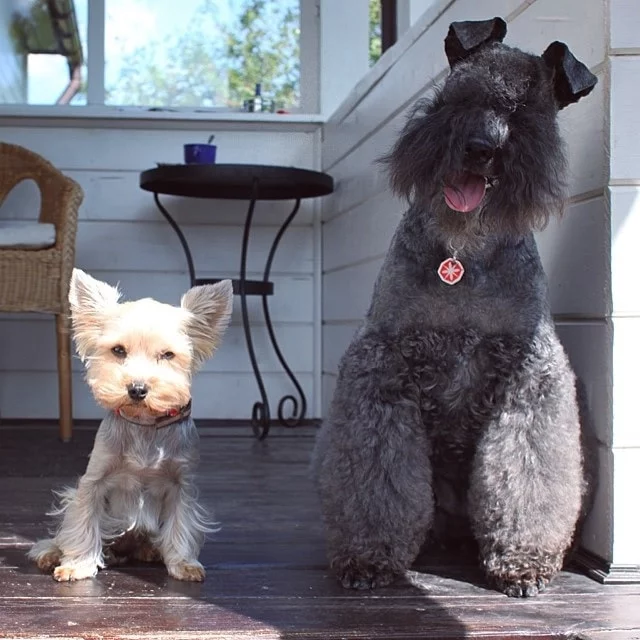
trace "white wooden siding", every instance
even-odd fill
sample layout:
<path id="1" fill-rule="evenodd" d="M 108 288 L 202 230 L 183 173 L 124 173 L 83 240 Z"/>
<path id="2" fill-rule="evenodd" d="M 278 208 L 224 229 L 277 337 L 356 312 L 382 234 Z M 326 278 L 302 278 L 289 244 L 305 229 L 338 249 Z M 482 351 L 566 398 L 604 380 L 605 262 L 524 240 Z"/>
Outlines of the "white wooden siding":
<path id="1" fill-rule="evenodd" d="M 372 289 L 393 232 L 405 206 L 388 192 L 385 176 L 374 160 L 389 149 L 415 100 L 428 94 L 445 76 L 448 68 L 442 42 L 452 21 L 502 16 L 509 22 L 505 43 L 539 54 L 555 39 L 566 42 L 574 54 L 597 74 L 600 83 L 588 97 L 560 112 L 560 126 L 569 151 L 571 200 L 562 219 L 551 223 L 538 237 L 540 252 L 550 283 L 550 296 L 560 335 L 577 372 L 585 384 L 591 413 L 601 445 L 602 477 L 606 479 L 607 469 L 613 469 L 611 417 L 612 413 L 611 377 L 612 373 L 613 325 L 611 321 L 611 268 L 607 144 L 608 76 L 605 4 L 602 0 L 482 0 L 460 0 L 434 3 L 381 62 L 382 69 L 373 68 L 325 125 L 322 164 L 337 180 L 337 192 L 323 201 L 323 399 L 326 413 L 334 388 L 339 360 L 369 305 Z M 613 529 L 610 521 L 612 485 L 605 482 L 598 491 L 597 506 L 585 532 L 584 546 L 604 557 L 611 557 Z M 629 152 L 640 158 L 633 137 L 623 132 Z M 625 90 L 631 95 L 638 82 L 629 82 Z M 628 116 L 638 121 L 637 109 Z M 639 294 L 625 293 L 627 300 Z"/>
<path id="2" fill-rule="evenodd" d="M 613 560 L 617 563 L 640 565 L 640 514 L 637 489 L 640 484 L 640 421 L 638 417 L 636 380 L 640 355 L 640 291 L 636 256 L 640 239 L 640 147 L 638 135 L 640 127 L 638 80 L 640 76 L 640 3 L 634 0 L 610 0 L 610 67 L 611 71 L 609 112 L 610 126 L 610 182 L 610 230 L 612 323 L 613 329 L 613 354 L 610 385 L 613 413 L 612 436 L 613 444 L 611 470 Z"/>
<path id="3" fill-rule="evenodd" d="M 186 261 L 177 237 L 156 208 L 152 194 L 139 189 L 139 172 L 160 162 L 181 162 L 182 143 L 207 139 L 215 131 L 219 162 L 291 165 L 306 168 L 319 168 L 319 149 L 313 128 L 248 130 L 240 124 L 211 124 L 211 128 L 186 131 L 168 128 L 85 128 L 19 119 L 12 127 L 9 120 L 0 121 L 0 140 L 23 145 L 43 155 L 80 184 L 85 192 L 78 230 L 76 264 L 98 278 L 120 286 L 127 299 L 150 296 L 175 305 L 189 285 Z M 304 200 L 297 218 L 283 237 L 271 270 L 276 294 L 269 299 L 272 317 L 282 350 L 308 394 L 309 417 L 318 417 L 320 404 L 319 319 L 319 228 L 315 223 L 317 204 Z M 58 414 L 53 318 L 37 314 L 3 314 L 0 319 L 0 418 L 56 418 Z M 243 201 L 212 201 L 160 196 L 161 200 L 182 227 L 191 247 L 198 277 L 238 277 L 242 232 L 247 203 Z M 220 350 L 196 377 L 194 388 L 194 413 L 196 418 L 247 419 L 258 395 L 242 333 L 239 301 L 236 297 L 231 327 Z M 293 202 L 258 202 L 249 248 L 248 276 L 260 279 L 271 243 Z M 256 349 L 272 402 L 293 389 L 270 347 L 259 298 L 248 299 Z M 0 210 L 0 218 L 35 218 L 40 197 L 33 183 L 24 182 L 11 193 Z M 74 417 L 95 418 L 102 416 L 83 381 L 81 364 L 74 361 Z M 40 389 L 36 395 L 28 389 Z"/>

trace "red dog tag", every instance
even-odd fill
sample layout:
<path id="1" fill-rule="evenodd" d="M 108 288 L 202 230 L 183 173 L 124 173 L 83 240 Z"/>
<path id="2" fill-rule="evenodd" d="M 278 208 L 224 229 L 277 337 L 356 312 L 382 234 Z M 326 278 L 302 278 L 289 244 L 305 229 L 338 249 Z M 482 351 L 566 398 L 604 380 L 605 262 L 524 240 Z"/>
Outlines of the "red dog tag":
<path id="1" fill-rule="evenodd" d="M 438 275 L 443 282 L 449 285 L 457 284 L 462 278 L 464 274 L 464 267 L 459 261 L 453 258 L 448 258 L 441 263 L 438 269 Z"/>

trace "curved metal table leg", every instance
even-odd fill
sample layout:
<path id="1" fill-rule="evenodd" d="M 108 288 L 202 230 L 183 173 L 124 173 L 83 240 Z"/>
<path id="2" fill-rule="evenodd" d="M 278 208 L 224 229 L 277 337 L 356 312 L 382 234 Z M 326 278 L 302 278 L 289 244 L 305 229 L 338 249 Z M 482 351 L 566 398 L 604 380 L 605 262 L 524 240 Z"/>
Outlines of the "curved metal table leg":
<path id="1" fill-rule="evenodd" d="M 255 354 L 251 333 L 248 312 L 245 286 L 248 248 L 250 229 L 258 193 L 259 180 L 254 177 L 252 188 L 252 196 L 246 218 L 244 228 L 242 245 L 239 290 L 241 301 L 242 318 L 246 344 L 255 378 L 259 389 L 261 400 L 254 403 L 252 410 L 252 417 L 251 422 L 254 433 L 261 441 L 267 437 L 271 424 L 270 411 L 268 399 Z"/>
<path id="2" fill-rule="evenodd" d="M 283 396 L 278 403 L 278 419 L 283 426 L 290 427 L 295 427 L 305 418 L 307 407 L 306 397 L 301 386 L 286 361 L 279 347 L 271 321 L 267 296 L 263 295 L 262 298 L 264 317 L 271 342 L 280 363 L 295 387 L 300 400 L 291 394 Z M 268 282 L 273 260 L 280 240 L 298 211 L 300 204 L 300 199 L 298 198 L 293 209 L 279 230 L 272 244 L 264 270 L 263 281 Z M 284 405 L 288 400 L 292 403 L 291 418 L 284 417 Z"/>
<path id="3" fill-rule="evenodd" d="M 158 208 L 162 214 L 176 233 L 183 248 L 187 262 L 190 280 L 190 286 L 195 286 L 195 269 L 193 259 L 185 237 L 178 225 L 165 208 L 160 202 L 158 197 L 158 193 L 154 192 L 154 199 Z"/>

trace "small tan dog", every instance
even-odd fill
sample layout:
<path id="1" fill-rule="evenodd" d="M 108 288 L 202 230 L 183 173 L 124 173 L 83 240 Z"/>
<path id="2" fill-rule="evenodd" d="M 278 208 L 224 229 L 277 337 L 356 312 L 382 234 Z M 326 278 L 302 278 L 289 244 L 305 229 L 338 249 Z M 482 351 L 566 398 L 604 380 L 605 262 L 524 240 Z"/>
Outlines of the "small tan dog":
<path id="1" fill-rule="evenodd" d="M 28 553 L 41 569 L 51 572 L 57 581 L 79 580 L 96 575 L 99 568 L 131 558 L 146 561 L 163 560 L 170 575 L 179 580 L 202 581 L 206 573 L 198 558 L 206 532 L 214 530 L 198 500 L 193 475 L 198 459 L 198 435 L 190 413 L 191 403 L 190 390 L 192 374 L 216 349 L 231 317 L 233 296 L 231 280 L 191 288 L 182 298 L 178 308 L 149 299 L 119 303 L 119 290 L 74 269 L 69 295 L 76 348 L 87 369 L 87 381 L 97 402 L 109 412 L 99 427 L 85 474 L 74 487 L 58 492 L 62 504 L 52 513 L 62 518 L 54 538 L 38 541 Z"/>

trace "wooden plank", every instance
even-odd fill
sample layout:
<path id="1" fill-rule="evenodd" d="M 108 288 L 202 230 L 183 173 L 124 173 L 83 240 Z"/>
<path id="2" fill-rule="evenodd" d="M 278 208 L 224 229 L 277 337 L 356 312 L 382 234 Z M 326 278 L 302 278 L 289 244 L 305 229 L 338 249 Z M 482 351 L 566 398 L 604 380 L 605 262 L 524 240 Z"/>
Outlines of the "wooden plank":
<path id="1" fill-rule="evenodd" d="M 260 398 L 255 380 L 251 373 L 236 373 L 232 375 L 225 373 L 204 372 L 196 375 L 192 388 L 194 403 L 193 412 L 194 418 L 215 419 L 250 419 L 252 404 Z M 57 374 L 44 372 L 0 372 L 0 406 L 2 418 L 58 419 Z M 73 414 L 75 419 L 100 419 L 104 413 L 95 403 L 80 373 L 73 374 Z M 263 377 L 273 411 L 277 411 L 277 403 L 282 396 L 292 393 L 295 389 L 284 374 L 267 373 Z M 306 394 L 309 408 L 314 406 L 313 374 L 302 372 L 297 377 Z M 32 389 L 37 389 L 38 393 L 34 394 Z"/>
<path id="2" fill-rule="evenodd" d="M 487 587 L 478 569 L 456 566 L 439 566 L 434 572 L 410 570 L 406 578 L 380 590 L 359 592 L 343 588 L 326 568 L 326 558 L 318 556 L 318 566 L 297 559 L 293 562 L 280 564 L 266 559 L 274 548 L 267 544 L 256 555 L 257 563 L 246 559 L 239 562 L 207 562 L 204 552 L 200 558 L 207 570 L 207 578 L 198 590 L 200 599 L 208 601 L 231 598 L 259 598 L 274 602 L 280 599 L 301 597 L 302 593 L 315 602 L 341 600 L 371 603 L 382 598 L 401 602 L 423 594 L 434 601 L 472 601 L 478 605 L 501 604 L 506 600 L 504 595 Z M 183 585 L 169 577 L 162 563 L 134 563 L 100 571 L 95 579 L 68 584 L 59 584 L 35 567 L 22 551 L 9 554 L 2 550 L 4 566 L 0 566 L 0 591 L 5 599 L 99 598 L 107 596 L 111 599 L 157 597 L 181 599 L 187 594 Z M 564 572 L 554 580 L 547 593 L 538 600 L 543 611 L 551 601 L 567 601 L 570 597 L 601 598 L 607 593 L 602 586 L 586 577 Z M 616 596 L 640 597 L 640 588 L 636 585 L 622 585 L 616 589 Z M 234 553 L 232 545 L 224 545 L 218 553 Z M 210 545 L 210 553 L 217 547 Z M 28 582 L 21 578 L 28 575 Z M 7 566 L 11 562 L 15 562 L 15 566 Z"/>
<path id="3" fill-rule="evenodd" d="M 386 174 L 382 167 L 374 163 L 375 159 L 388 152 L 400 131 L 406 117 L 404 110 L 389 122 L 366 138 L 343 159 L 329 170 L 339 186 L 333 193 L 327 196 L 320 201 L 322 220 L 326 222 L 375 196 L 388 188 L 388 182 Z M 323 165 L 326 166 L 326 159 L 323 158 Z M 404 209 L 405 204 L 399 208 Z"/>
<path id="4" fill-rule="evenodd" d="M 0 323 L 0 351 L 3 355 L 0 370 L 5 372 L 24 371 L 57 372 L 54 323 L 31 320 L 11 320 L 10 316 Z M 251 365 L 245 343 L 244 328 L 238 323 L 240 314 L 236 313 L 233 325 L 228 328 L 220 347 L 213 357 L 204 364 L 200 371 L 222 373 L 246 373 L 252 371 Z M 275 326 L 281 350 L 293 370 L 299 372 L 313 373 L 313 325 L 310 321 L 304 324 L 295 324 L 291 323 Z M 271 345 L 266 327 L 263 323 L 252 328 L 253 343 L 261 370 L 267 373 L 281 373 L 281 366 Z M 84 372 L 84 366 L 78 358 L 73 358 L 72 367 L 74 372 Z"/>
<path id="5" fill-rule="evenodd" d="M 640 290 L 633 278 L 636 246 L 634 242 L 640 232 L 640 186 L 609 186 L 611 227 L 610 232 L 612 315 L 640 316 Z"/>
<path id="6" fill-rule="evenodd" d="M 587 401 L 598 440 L 607 445 L 612 445 L 611 420 L 611 401 L 610 382 L 612 374 L 612 362 L 613 328 L 610 322 L 604 320 L 587 322 L 564 321 L 556 323 L 556 329 L 578 378 L 585 386 Z"/>
<path id="7" fill-rule="evenodd" d="M 617 564 L 640 566 L 640 547 L 638 543 L 638 528 L 640 524 L 640 514 L 637 509 L 638 501 L 638 487 L 640 483 L 640 445 L 621 447 L 615 446 L 613 450 L 613 503 L 615 507 L 615 516 L 613 520 L 613 548 L 612 561 Z M 614 405 L 616 409 L 616 419 L 618 419 L 618 408 L 620 407 L 620 421 L 627 421 L 626 430 L 632 417 L 629 413 L 629 403 L 622 407 L 616 394 L 614 383 Z M 633 357 L 638 351 L 636 333 L 635 342 L 633 346 L 627 342 L 624 346 L 627 350 L 626 358 L 627 368 Z M 617 382 L 618 371 L 623 368 L 616 366 L 614 354 L 614 373 Z M 634 433 L 633 441 L 638 442 L 637 435 Z M 625 373 L 622 369 L 621 376 Z"/>
<path id="8" fill-rule="evenodd" d="M 106 634 L 120 638 L 159 637 L 183 637 L 187 634 L 207 633 L 207 638 L 245 637 L 249 636 L 297 638 L 427 638 L 483 636 L 503 638 L 517 636 L 533 637 L 562 636 L 613 627 L 622 629 L 639 626 L 638 597 L 617 595 L 615 619 L 611 615 L 612 599 L 600 596 L 582 597 L 578 602 L 550 601 L 541 605 L 540 600 L 513 602 L 468 603 L 457 601 L 443 603 L 426 596 L 398 600 L 384 599 L 360 600 L 360 607 L 347 600 L 321 600 L 293 598 L 258 599 L 217 597 L 212 601 L 202 600 L 200 584 L 183 585 L 185 595 L 182 599 L 149 597 L 103 598 L 98 607 L 88 598 L 7 600 L 0 605 L 5 635 L 32 633 L 45 629 L 52 634 Z M 590 612 L 585 621 L 585 611 Z"/>
<path id="9" fill-rule="evenodd" d="M 640 5 L 634 0 L 613 0 L 609 3 L 610 23 L 610 46 L 614 54 L 619 51 L 624 52 L 635 49 L 640 49 L 640 34 L 636 26 L 640 23 Z"/>
<path id="10" fill-rule="evenodd" d="M 84 192 L 85 199 L 80 211 L 80 220 L 152 222 L 164 221 L 150 193 L 139 188 L 139 171 L 70 170 L 65 173 L 78 182 Z M 167 196 L 160 196 L 161 202 L 180 225 L 208 224 L 213 225 L 244 225 L 248 203 L 244 201 L 213 200 Z M 33 181 L 24 181 L 12 190 L 0 207 L 0 216 L 4 219 L 31 219 L 36 216 L 40 205 L 39 191 Z M 253 226 L 279 226 L 291 211 L 293 203 L 289 201 L 262 201 L 256 204 Z M 312 225 L 315 206 L 314 201 L 306 199 L 301 204 L 300 209 L 291 224 L 295 226 Z"/>
<path id="11" fill-rule="evenodd" d="M 612 319 L 613 343 L 613 358 L 612 367 L 613 389 L 612 405 L 614 410 L 613 447 L 640 447 L 640 436 L 638 432 L 637 403 L 633 402 L 637 391 L 632 384 L 638 364 L 637 359 L 640 355 L 640 318 L 634 317 L 621 317 Z"/>
<path id="12" fill-rule="evenodd" d="M 607 630 L 600 630 L 596 631 L 592 631 L 581 633 L 577 636 L 576 640 L 640 640 L 640 630 L 617 630 L 613 631 Z"/>
<path id="13" fill-rule="evenodd" d="M 611 75 L 610 120 L 610 180 L 617 180 L 636 181 L 640 180 L 640 149 L 633 136 L 629 136 L 629 131 L 637 131 L 640 126 L 640 114 L 637 108 L 637 96 L 633 84 L 640 67 L 640 54 L 630 56 L 613 56 L 610 61 Z"/>
<path id="14" fill-rule="evenodd" d="M 568 206 L 562 218 L 552 220 L 544 232 L 537 234 L 536 240 L 549 285 L 549 294 L 552 313 L 559 315 L 581 316 L 590 318 L 607 316 L 610 309 L 610 298 L 608 292 L 610 285 L 610 257 L 608 206 L 603 197 L 593 199 Z"/>
<path id="15" fill-rule="evenodd" d="M 323 372 L 337 374 L 339 362 L 344 352 L 351 341 L 355 332 L 360 324 L 360 320 L 355 322 L 332 324 L 326 323 L 323 327 Z"/>
<path id="16" fill-rule="evenodd" d="M 29 541 L 44 533 L 47 524 L 41 514 L 50 499 L 50 489 L 64 478 L 38 477 L 33 467 L 64 450 L 72 471 L 88 448 L 94 432 L 82 429 L 73 445 L 54 444 L 55 435 L 47 430 L 0 429 L 0 475 L 3 483 L 0 508 L 0 637 L 48 638 L 287 638 L 291 639 L 398 638 L 601 638 L 605 632 L 624 632 L 628 636 L 612 634 L 611 640 L 630 640 L 632 629 L 640 629 L 640 585 L 604 586 L 573 572 L 561 572 L 545 594 L 530 600 L 514 601 L 487 587 L 473 555 L 434 550 L 422 556 L 405 579 L 381 590 L 360 592 L 344 590 L 328 570 L 317 500 L 308 472 L 308 462 L 313 435 L 258 442 L 249 437 L 205 437 L 201 439 L 202 459 L 199 484 L 206 504 L 215 506 L 224 528 L 205 545 L 201 558 L 207 569 L 207 579 L 201 584 L 179 583 L 168 578 L 163 565 L 134 565 L 104 570 L 94 579 L 61 585 L 37 570 L 24 554 Z M 9 466 L 22 450 L 24 476 L 8 475 Z"/>
<path id="17" fill-rule="evenodd" d="M 83 221 L 79 223 L 76 247 L 76 264 L 89 271 L 113 269 L 115 265 L 121 271 L 185 271 L 186 260 L 177 236 L 165 221 L 144 223 Z M 241 226 L 190 225 L 182 228 L 193 256 L 196 271 L 216 271 L 220 273 L 239 273 L 243 231 Z M 273 263 L 273 273 L 312 274 L 314 269 L 313 246 L 313 229 L 309 227 L 292 227 L 283 235 Z M 278 227 L 256 227 L 251 234 L 247 271 L 262 272 L 273 241 L 278 231 Z"/>
<path id="18" fill-rule="evenodd" d="M 383 257 L 359 264 L 326 274 L 323 279 L 323 316 L 326 322 L 337 321 L 357 321 L 363 318 L 370 304 L 374 284 L 383 262 Z M 343 286 L 346 282 L 351 284 L 347 287 Z"/>
<path id="19" fill-rule="evenodd" d="M 582 529 L 581 542 L 582 547 L 601 558 L 611 559 L 614 542 L 613 520 L 614 521 L 612 504 L 614 471 L 613 464 L 613 454 L 609 445 L 599 445 L 594 455 L 598 475 L 598 479 L 594 489 L 593 502 Z M 609 418 L 607 424 L 611 423 Z"/>
<path id="20" fill-rule="evenodd" d="M 589 96 L 561 112 L 558 119 L 561 134 L 566 145 L 569 169 L 568 184 L 568 194 L 575 197 L 601 191 L 606 179 L 608 163 L 606 151 L 608 147 L 609 131 L 605 131 L 605 122 L 608 122 L 608 81 L 606 69 L 597 70 L 598 83 Z"/>
<path id="21" fill-rule="evenodd" d="M 90 275 L 120 288 L 123 293 L 123 300 L 134 300 L 146 297 L 151 297 L 159 301 L 174 305 L 179 304 L 180 297 L 189 289 L 189 279 L 186 270 L 178 272 L 148 271 L 132 271 L 110 270 L 89 270 Z M 291 275 L 275 275 L 271 279 L 274 284 L 274 295 L 269 298 L 269 308 L 273 323 L 307 323 L 313 321 L 313 276 L 301 274 Z M 248 300 L 248 312 L 252 326 L 259 326 L 265 323 L 260 297 L 251 296 Z M 36 314 L 0 313 L 0 319 L 7 321 L 19 320 L 45 322 L 51 322 L 51 317 L 46 314 Z M 199 277 L 238 277 L 238 271 L 204 271 L 197 271 Z M 235 296 L 232 323 L 241 324 L 240 298 Z M 249 278 L 262 279 L 262 272 L 253 272 L 248 274 Z"/>
<path id="22" fill-rule="evenodd" d="M 0 137 L 3 141 L 22 145 L 44 156 L 62 171 L 79 170 L 110 171 L 140 171 L 155 167 L 157 162 L 178 163 L 183 162 L 183 144 L 193 141 L 205 141 L 212 132 L 209 126 L 187 133 L 164 124 L 161 129 L 127 129 L 115 128 L 101 129 L 58 126 L 54 127 L 0 126 Z M 218 163 L 257 163 L 314 168 L 314 133 L 259 131 L 244 131 L 236 129 L 216 132 L 217 158 Z"/>
<path id="23" fill-rule="evenodd" d="M 587 0 L 577 7 L 574 0 L 535 0 L 528 3 L 526 9 L 509 22 L 505 42 L 537 55 L 541 55 L 548 45 L 555 40 L 566 42 L 574 55 L 589 68 L 593 68 L 605 61 L 606 51 L 606 22 L 605 15 L 607 7 L 598 0 Z"/>
<path id="24" fill-rule="evenodd" d="M 392 195 L 390 191 L 385 190 L 342 214 L 327 221 L 323 226 L 323 271 L 326 272 L 386 254 L 393 234 L 406 209 L 406 205 Z M 363 235 L 368 240 L 363 242 Z"/>

